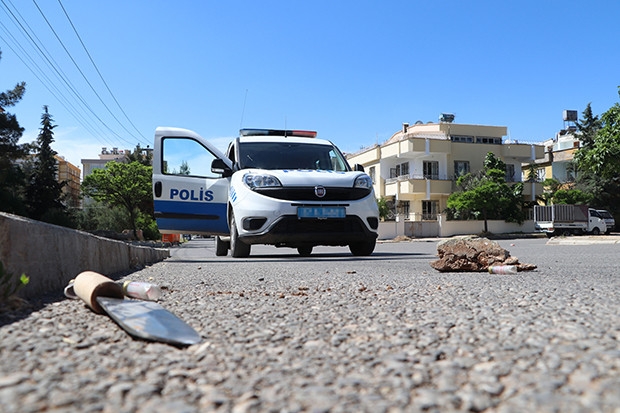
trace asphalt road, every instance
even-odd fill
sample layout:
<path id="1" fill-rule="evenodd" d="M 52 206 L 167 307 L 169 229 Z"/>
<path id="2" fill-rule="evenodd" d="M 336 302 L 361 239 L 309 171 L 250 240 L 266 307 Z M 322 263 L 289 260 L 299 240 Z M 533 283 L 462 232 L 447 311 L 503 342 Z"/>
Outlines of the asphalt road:
<path id="1" fill-rule="evenodd" d="M 417 411 L 556 412 L 620 412 L 620 265 L 618 261 L 620 245 L 607 243 L 585 245 L 549 244 L 547 239 L 502 240 L 498 242 L 522 262 L 537 264 L 538 270 L 510 275 L 492 275 L 484 273 L 438 273 L 428 264 L 435 259 L 437 240 L 378 244 L 372 257 L 354 258 L 346 248 L 316 248 L 311 258 L 299 257 L 295 250 L 255 245 L 249 258 L 215 257 L 213 239 L 198 239 L 172 250 L 172 258 L 121 278 L 154 282 L 165 289 L 161 304 L 191 324 L 203 336 L 203 343 L 184 348 L 132 339 L 105 316 L 92 313 L 80 302 L 54 296 L 28 312 L 0 314 L 0 412 L 50 411 L 241 412 L 413 412 Z"/>

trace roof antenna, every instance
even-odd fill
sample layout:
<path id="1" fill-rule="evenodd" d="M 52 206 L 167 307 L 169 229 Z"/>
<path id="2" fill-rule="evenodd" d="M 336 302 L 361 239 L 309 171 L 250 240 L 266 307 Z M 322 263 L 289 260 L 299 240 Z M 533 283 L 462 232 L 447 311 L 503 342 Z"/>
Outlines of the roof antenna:
<path id="1" fill-rule="evenodd" d="M 241 129 L 243 127 L 243 123 L 245 110 L 247 98 L 248 93 L 248 89 L 246 89 L 245 94 L 244 100 L 243 104 L 241 117 L 240 124 L 239 128 Z"/>

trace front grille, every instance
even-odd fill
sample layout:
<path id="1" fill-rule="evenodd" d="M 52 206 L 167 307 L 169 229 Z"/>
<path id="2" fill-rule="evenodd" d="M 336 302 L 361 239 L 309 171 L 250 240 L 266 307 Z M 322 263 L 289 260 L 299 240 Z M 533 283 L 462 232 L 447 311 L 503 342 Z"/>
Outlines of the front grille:
<path id="1" fill-rule="evenodd" d="M 243 238 L 244 242 L 252 244 L 269 244 L 279 246 L 297 247 L 311 245 L 326 245 L 341 246 L 356 243 L 376 240 L 377 233 L 368 229 L 361 219 L 356 216 L 348 216 L 336 219 L 299 219 L 295 216 L 282 216 L 267 232 L 256 235 L 246 234 Z"/>
<path id="2" fill-rule="evenodd" d="M 316 195 L 314 187 L 284 187 L 282 188 L 258 188 L 254 191 L 268 197 L 284 200 L 299 201 L 339 201 L 358 200 L 370 195 L 370 189 L 358 188 L 325 187 L 325 196 L 320 198 Z"/>
<path id="3" fill-rule="evenodd" d="M 295 217 L 284 217 L 269 231 L 274 234 L 296 234 L 341 233 L 350 233 L 350 234 L 367 232 L 362 223 L 357 217 L 347 217 L 343 219 L 298 219 Z"/>

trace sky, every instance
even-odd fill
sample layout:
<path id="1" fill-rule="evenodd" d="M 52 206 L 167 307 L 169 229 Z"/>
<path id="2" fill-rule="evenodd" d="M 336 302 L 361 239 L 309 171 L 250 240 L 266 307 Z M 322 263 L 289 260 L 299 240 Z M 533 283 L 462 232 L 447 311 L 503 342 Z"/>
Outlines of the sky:
<path id="1" fill-rule="evenodd" d="M 53 149 L 81 169 L 81 159 L 97 158 L 102 148 L 132 149 L 138 144 L 152 147 L 156 126 L 171 126 L 192 129 L 224 150 L 241 128 L 309 129 L 318 131 L 318 137 L 331 140 L 345 153 L 386 141 L 406 123 L 437 121 L 441 113 L 455 114 L 455 123 L 506 126 L 509 139 L 537 143 L 552 138 L 564 125 L 563 110 L 578 110 L 579 118 L 589 102 L 595 114 L 602 114 L 620 100 L 617 92 L 620 84 L 620 25 L 620 0 L 532 0 L 510 1 L 484 0 L 380 0 L 247 1 L 179 0 L 0 0 L 0 92 L 13 88 L 18 82 L 26 82 L 26 94 L 18 104 L 5 110 L 16 115 L 25 132 L 20 142 L 33 142 L 39 133 L 43 108 L 46 104 L 55 124 Z"/>

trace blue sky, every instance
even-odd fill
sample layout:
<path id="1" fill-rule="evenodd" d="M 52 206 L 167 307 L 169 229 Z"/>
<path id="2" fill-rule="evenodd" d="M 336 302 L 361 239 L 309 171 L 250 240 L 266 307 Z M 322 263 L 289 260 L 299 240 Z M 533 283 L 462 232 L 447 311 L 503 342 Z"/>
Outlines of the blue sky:
<path id="1" fill-rule="evenodd" d="M 192 129 L 224 148 L 241 127 L 313 129 L 348 153 L 386 140 L 405 123 L 437 121 L 441 112 L 455 113 L 457 123 L 508 126 L 509 138 L 536 143 L 550 138 L 563 127 L 562 112 L 565 108 L 582 112 L 590 101 L 596 114 L 601 114 L 619 101 L 617 88 L 620 84 L 619 1 L 529 0 L 518 1 L 414 0 L 213 1 L 115 0 L 0 0 L 0 90 L 5 91 L 21 81 L 28 83 L 25 98 L 9 110 L 26 130 L 22 142 L 32 142 L 38 134 L 43 105 L 48 105 L 56 125 L 53 148 L 79 167 L 81 158 L 96 158 L 102 147 L 133 148 L 136 144 L 151 145 L 156 126 L 173 126 Z M 25 27 L 55 68 L 48 62 L 21 31 Z M 105 82 L 101 80 L 79 39 L 80 37 Z M 71 82 L 69 87 L 56 77 L 56 70 Z"/>

